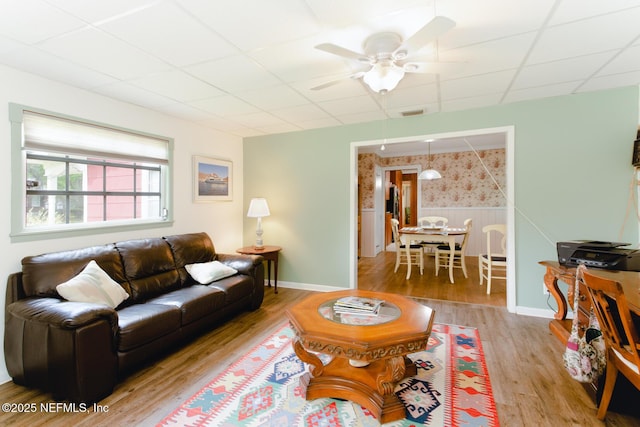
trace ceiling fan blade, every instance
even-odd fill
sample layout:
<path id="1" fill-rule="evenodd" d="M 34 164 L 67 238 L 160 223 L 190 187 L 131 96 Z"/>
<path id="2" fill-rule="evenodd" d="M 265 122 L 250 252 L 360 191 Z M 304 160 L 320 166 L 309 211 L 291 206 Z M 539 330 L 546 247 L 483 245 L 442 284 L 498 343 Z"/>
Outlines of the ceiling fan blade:
<path id="1" fill-rule="evenodd" d="M 315 46 L 315 48 L 326 52 L 347 58 L 356 60 L 362 62 L 368 63 L 369 59 L 364 54 L 355 52 L 345 48 L 329 43 L 324 43 L 319 45 Z"/>
<path id="2" fill-rule="evenodd" d="M 441 35 L 455 27 L 456 23 L 452 20 L 443 16 L 437 16 L 419 30 L 412 36 L 403 43 L 399 50 L 406 49 L 410 52 L 414 52 L 422 48 L 439 37 Z"/>
<path id="3" fill-rule="evenodd" d="M 350 79 L 354 80 L 362 77 L 365 73 L 366 72 L 358 72 L 353 74 L 352 74 L 339 79 L 333 80 L 319 85 L 314 87 L 310 88 L 310 90 L 321 90 L 326 88 L 340 83 L 348 79 Z"/>

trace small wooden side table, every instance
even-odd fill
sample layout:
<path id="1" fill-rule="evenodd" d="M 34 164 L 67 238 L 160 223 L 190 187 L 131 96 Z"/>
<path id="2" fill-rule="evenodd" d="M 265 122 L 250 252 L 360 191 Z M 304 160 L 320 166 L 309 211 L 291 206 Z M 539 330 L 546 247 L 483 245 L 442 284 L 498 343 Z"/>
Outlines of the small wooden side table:
<path id="1" fill-rule="evenodd" d="M 255 246 L 248 246 L 236 250 L 237 253 L 248 255 L 261 255 L 267 263 L 267 270 L 268 286 L 271 287 L 271 263 L 274 263 L 274 293 L 278 293 L 277 287 L 278 267 L 278 263 L 279 253 L 283 247 L 266 245 L 262 248 L 255 248 Z"/>

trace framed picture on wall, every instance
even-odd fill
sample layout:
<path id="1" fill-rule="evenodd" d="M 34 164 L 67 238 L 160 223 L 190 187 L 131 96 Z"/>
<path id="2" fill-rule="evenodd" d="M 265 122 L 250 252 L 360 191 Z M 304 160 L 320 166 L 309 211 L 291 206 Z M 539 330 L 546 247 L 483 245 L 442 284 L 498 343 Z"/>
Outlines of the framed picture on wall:
<path id="1" fill-rule="evenodd" d="M 200 156 L 193 156 L 194 194 L 194 202 L 228 201 L 232 200 L 232 192 L 233 186 L 232 175 L 232 163 L 231 161 Z"/>

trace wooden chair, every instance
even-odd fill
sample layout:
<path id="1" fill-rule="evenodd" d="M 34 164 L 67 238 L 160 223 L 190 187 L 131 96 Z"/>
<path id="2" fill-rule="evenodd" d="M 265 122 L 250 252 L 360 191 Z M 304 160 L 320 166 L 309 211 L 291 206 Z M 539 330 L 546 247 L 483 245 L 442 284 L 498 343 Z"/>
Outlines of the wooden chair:
<path id="1" fill-rule="evenodd" d="M 426 216 L 418 218 L 418 226 L 428 228 L 446 227 L 448 224 L 448 218 L 440 216 Z M 425 253 L 431 255 L 435 255 L 435 251 L 436 247 L 445 243 L 446 242 L 421 242 L 421 243 L 425 249 Z"/>
<path id="2" fill-rule="evenodd" d="M 465 233 L 461 244 L 455 243 L 454 254 L 453 267 L 462 269 L 465 278 L 468 278 L 466 263 L 466 250 L 472 226 L 472 219 L 469 218 L 464 221 L 464 225 L 466 230 L 466 235 Z M 440 245 L 435 248 L 435 275 L 438 276 L 439 269 L 441 264 L 445 267 L 449 266 L 450 247 L 446 244 L 444 245 Z"/>
<path id="3" fill-rule="evenodd" d="M 399 232 L 399 221 L 392 218 L 391 220 L 393 239 L 395 243 L 396 255 L 396 260 L 394 272 L 396 272 L 401 264 L 409 265 L 406 253 L 406 246 L 400 241 Z M 419 266 L 421 276 L 424 270 L 424 249 L 422 245 L 418 244 L 410 244 L 410 249 L 411 263 Z"/>
<path id="4" fill-rule="evenodd" d="M 487 294 L 490 294 L 492 281 L 494 279 L 506 279 L 507 260 L 506 251 L 506 224 L 485 225 L 482 230 L 486 237 L 487 247 L 486 253 L 479 255 L 478 263 L 480 279 L 480 285 L 483 285 L 483 279 L 487 278 Z M 495 252 L 492 248 L 492 235 L 495 234 L 494 241 L 496 237 L 500 239 L 500 252 Z"/>
<path id="5" fill-rule="evenodd" d="M 636 326 L 633 320 L 634 314 L 630 309 L 621 284 L 615 280 L 603 278 L 593 275 L 585 267 L 578 267 L 578 278 L 582 269 L 582 280 L 587 288 L 593 308 L 605 341 L 607 361 L 603 392 L 597 412 L 597 419 L 604 420 L 612 395 L 618 374 L 621 373 L 640 391 L 640 340 Z"/>

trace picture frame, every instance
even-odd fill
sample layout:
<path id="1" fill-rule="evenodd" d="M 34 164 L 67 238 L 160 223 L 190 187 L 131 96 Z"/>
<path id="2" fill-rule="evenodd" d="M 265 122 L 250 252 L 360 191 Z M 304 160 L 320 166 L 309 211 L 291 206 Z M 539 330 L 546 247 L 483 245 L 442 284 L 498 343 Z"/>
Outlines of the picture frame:
<path id="1" fill-rule="evenodd" d="M 194 202 L 230 201 L 233 199 L 233 167 L 232 162 L 228 160 L 199 156 L 193 156 L 193 182 Z"/>

